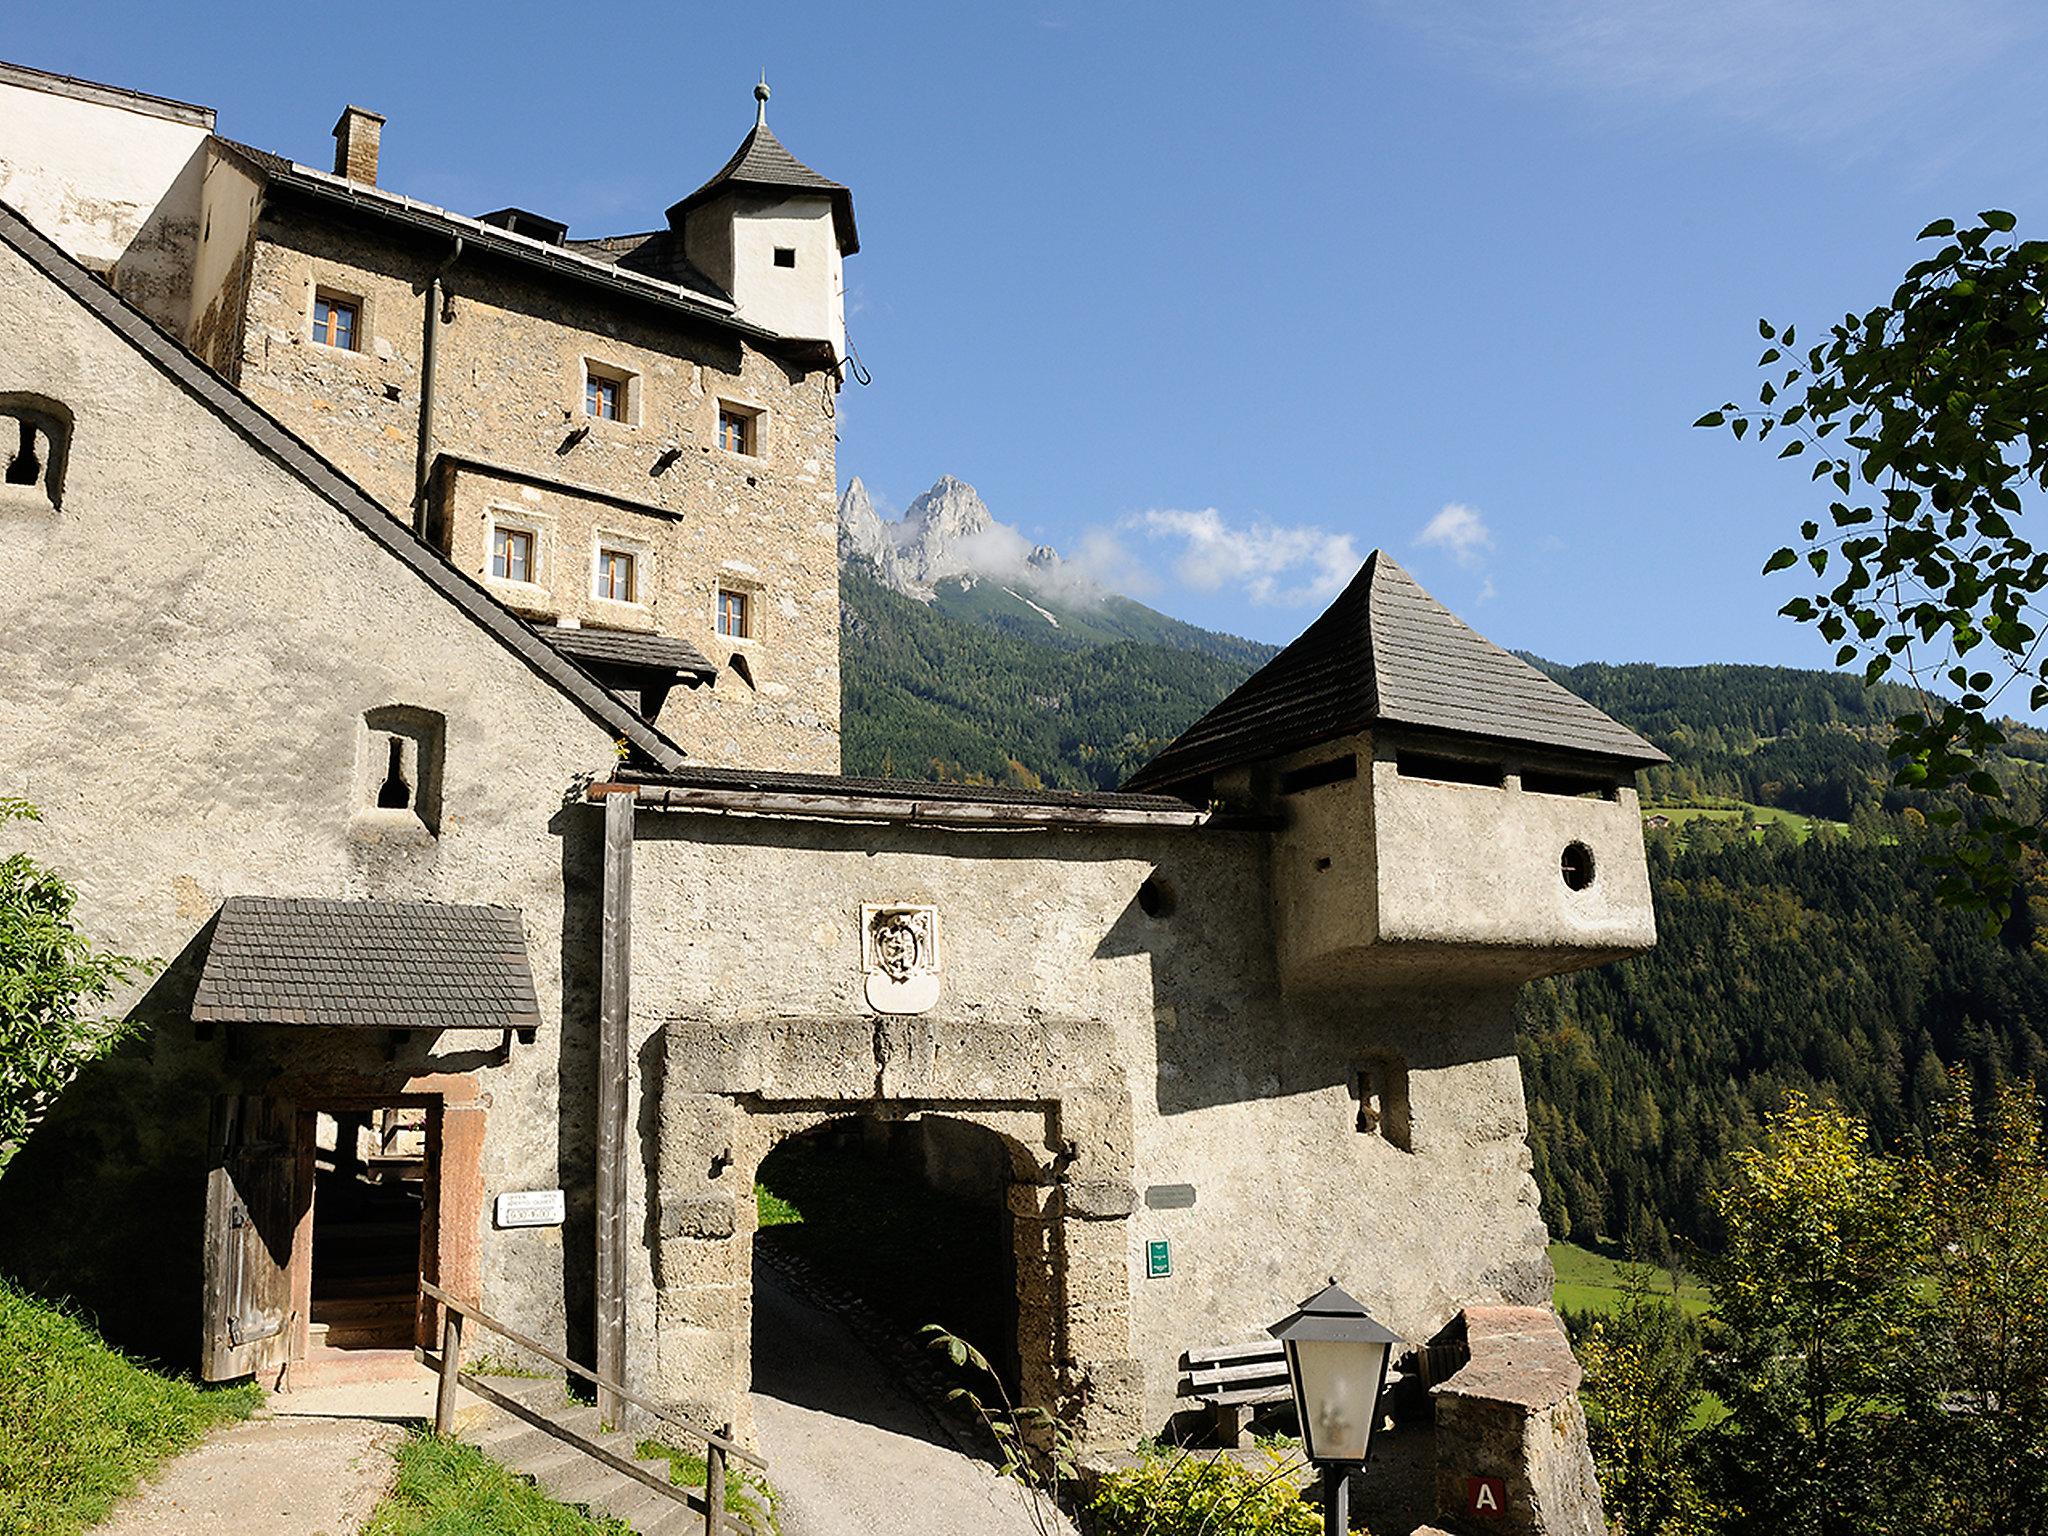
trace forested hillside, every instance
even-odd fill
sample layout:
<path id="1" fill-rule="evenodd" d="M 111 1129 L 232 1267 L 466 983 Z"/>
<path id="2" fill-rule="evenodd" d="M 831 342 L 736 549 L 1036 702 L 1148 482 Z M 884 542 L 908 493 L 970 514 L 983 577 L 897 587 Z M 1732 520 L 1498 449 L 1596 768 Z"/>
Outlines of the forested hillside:
<path id="1" fill-rule="evenodd" d="M 1182 626 L 1210 642 L 1204 650 L 1129 640 L 1090 646 L 1046 632 L 1046 638 L 1025 640 L 1002 626 L 983 625 L 892 591 L 849 568 L 841 575 L 843 767 L 847 773 L 1082 788 L 1112 788 L 1230 690 L 1271 652 L 1271 648 Z"/>
<path id="2" fill-rule="evenodd" d="M 1819 1090 L 1863 1116 L 1893 1145 L 1923 1129 L 1948 1066 L 1965 1063 L 1982 1087 L 2015 1075 L 2048 1083 L 2048 960 L 2035 940 L 2035 901 L 1998 937 L 1985 937 L 1976 918 L 1937 907 L 1925 855 L 1935 837 L 1911 797 L 1890 785 L 1885 727 L 1913 698 L 1894 686 L 1866 691 L 1854 676 L 1759 666 L 1552 665 L 1528 658 L 1671 753 L 1674 762 L 1641 776 L 1646 809 L 1675 823 L 1647 831 L 1661 943 L 1651 955 L 1525 988 L 1518 1006 L 1537 1177 L 1547 1217 L 1558 1236 L 1615 1238 L 1657 1255 L 1679 1237 L 1712 1241 L 1705 1198 L 1789 1087 Z M 843 577 L 846 770 L 1110 787 L 1234 686 L 1265 651 L 1042 639 L 909 599 L 850 571 Z M 2020 794 L 2036 795 L 2044 737 L 2019 731 L 2001 771 Z"/>

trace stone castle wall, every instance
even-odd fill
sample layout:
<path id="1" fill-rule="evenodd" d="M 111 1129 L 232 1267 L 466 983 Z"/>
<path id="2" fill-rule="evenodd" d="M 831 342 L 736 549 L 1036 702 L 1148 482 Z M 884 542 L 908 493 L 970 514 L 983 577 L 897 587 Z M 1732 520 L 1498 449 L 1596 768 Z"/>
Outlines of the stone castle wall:
<path id="1" fill-rule="evenodd" d="M 839 769 L 839 658 L 833 381 L 828 372 L 777 357 L 651 306 L 603 299 L 577 284 L 542 285 L 511 267 L 468 256 L 444 276 L 454 311 L 440 330 L 432 445 L 438 454 L 514 472 L 512 482 L 460 465 L 441 479 L 447 501 L 424 517 L 459 567 L 488 583 L 487 514 L 493 505 L 539 518 L 544 589 L 499 593 L 522 612 L 628 629 L 655 629 L 690 640 L 723 668 L 716 688 L 677 692 L 661 722 L 693 755 L 709 761 L 829 772 Z M 404 519 L 414 514 L 427 285 L 453 246 L 402 243 L 272 199 L 252 260 L 240 385 Z M 647 555 L 638 605 L 603 604 L 592 593 L 593 539 L 600 527 L 637 544 Z M 347 352 L 311 340 L 311 303 L 320 287 L 359 301 L 360 340 Z M 597 420 L 584 415 L 585 360 L 628 374 L 626 421 Z M 715 633 L 713 593 L 721 579 L 747 590 L 755 604 L 760 638 L 734 642 Z M 731 453 L 716 442 L 721 401 L 758 413 L 759 454 Z M 576 486 L 658 509 L 645 513 L 575 493 Z"/>

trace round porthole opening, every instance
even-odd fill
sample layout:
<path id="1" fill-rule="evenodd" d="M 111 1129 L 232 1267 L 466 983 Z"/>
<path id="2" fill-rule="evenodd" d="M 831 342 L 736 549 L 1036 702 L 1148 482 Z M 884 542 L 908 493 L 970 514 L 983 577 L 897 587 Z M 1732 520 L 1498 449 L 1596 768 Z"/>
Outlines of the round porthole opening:
<path id="1" fill-rule="evenodd" d="M 1595 862 L 1592 850 L 1582 842 L 1574 841 L 1566 846 L 1561 856 L 1561 875 L 1564 883 L 1571 891 L 1582 891 L 1590 887 L 1595 878 Z"/>
<path id="2" fill-rule="evenodd" d="M 1165 918 L 1173 912 L 1176 902 L 1172 887 L 1164 880 L 1154 877 L 1145 880 L 1138 889 L 1137 902 L 1142 912 L 1148 917 L 1156 920 Z"/>

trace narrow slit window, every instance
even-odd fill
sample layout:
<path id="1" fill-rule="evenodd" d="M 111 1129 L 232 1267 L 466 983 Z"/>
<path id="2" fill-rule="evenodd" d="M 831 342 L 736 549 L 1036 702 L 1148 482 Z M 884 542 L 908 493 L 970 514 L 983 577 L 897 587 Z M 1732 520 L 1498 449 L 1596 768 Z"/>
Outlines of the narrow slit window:
<path id="1" fill-rule="evenodd" d="M 1314 788 L 1355 779 L 1357 775 L 1357 761 L 1355 755 L 1346 755 L 1284 772 L 1280 776 L 1279 787 L 1281 795 L 1293 795 Z"/>
<path id="2" fill-rule="evenodd" d="M 637 559 L 633 552 L 601 547 L 598 554 L 597 579 L 597 595 L 608 600 L 628 603 L 637 602 Z"/>
<path id="3" fill-rule="evenodd" d="M 742 591 L 721 588 L 717 595 L 717 632 L 724 637 L 738 639 L 751 638 L 749 595 Z"/>
<path id="4" fill-rule="evenodd" d="M 376 804 L 381 809 L 410 809 L 412 802 L 412 787 L 405 775 L 404 762 L 404 741 L 396 735 L 388 739 L 388 761 L 386 775 L 378 790 Z"/>
<path id="5" fill-rule="evenodd" d="M 528 530 L 494 528 L 491 571 L 494 578 L 511 582 L 530 583 L 535 579 L 533 558 L 534 536 Z"/>
<path id="6" fill-rule="evenodd" d="M 1397 754 L 1396 763 L 1398 776 L 1500 789 L 1505 784 L 1505 768 L 1498 763 L 1433 754 L 1403 751 Z"/>
<path id="7" fill-rule="evenodd" d="M 1524 770 L 1521 778 L 1522 788 L 1528 792 L 1566 797 L 1611 800 L 1617 798 L 1617 787 L 1612 780 L 1539 770 Z"/>
<path id="8" fill-rule="evenodd" d="M 359 306 L 353 301 L 329 294 L 316 294 L 313 310 L 313 332 L 315 340 L 329 346 L 346 350 L 356 350 L 359 315 Z"/>

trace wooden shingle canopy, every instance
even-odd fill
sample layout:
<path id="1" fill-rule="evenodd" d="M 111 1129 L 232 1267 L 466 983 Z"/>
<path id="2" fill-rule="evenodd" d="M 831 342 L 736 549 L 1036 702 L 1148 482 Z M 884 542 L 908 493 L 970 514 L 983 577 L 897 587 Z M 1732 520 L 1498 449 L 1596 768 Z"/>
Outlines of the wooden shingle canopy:
<path id="1" fill-rule="evenodd" d="M 194 1023 L 265 1024 L 417 1030 L 456 1028 L 533 1031 L 542 1022 L 517 908 L 430 903 L 233 897 L 221 909 L 190 1012 Z"/>
<path id="2" fill-rule="evenodd" d="M 1125 782 L 1126 791 L 1190 791 L 1218 771 L 1262 761 L 1381 725 L 1597 758 L 1629 768 L 1669 761 L 1663 751 L 1458 620 L 1382 549 L 1370 555 L 1345 591 L 1299 637 Z"/>

